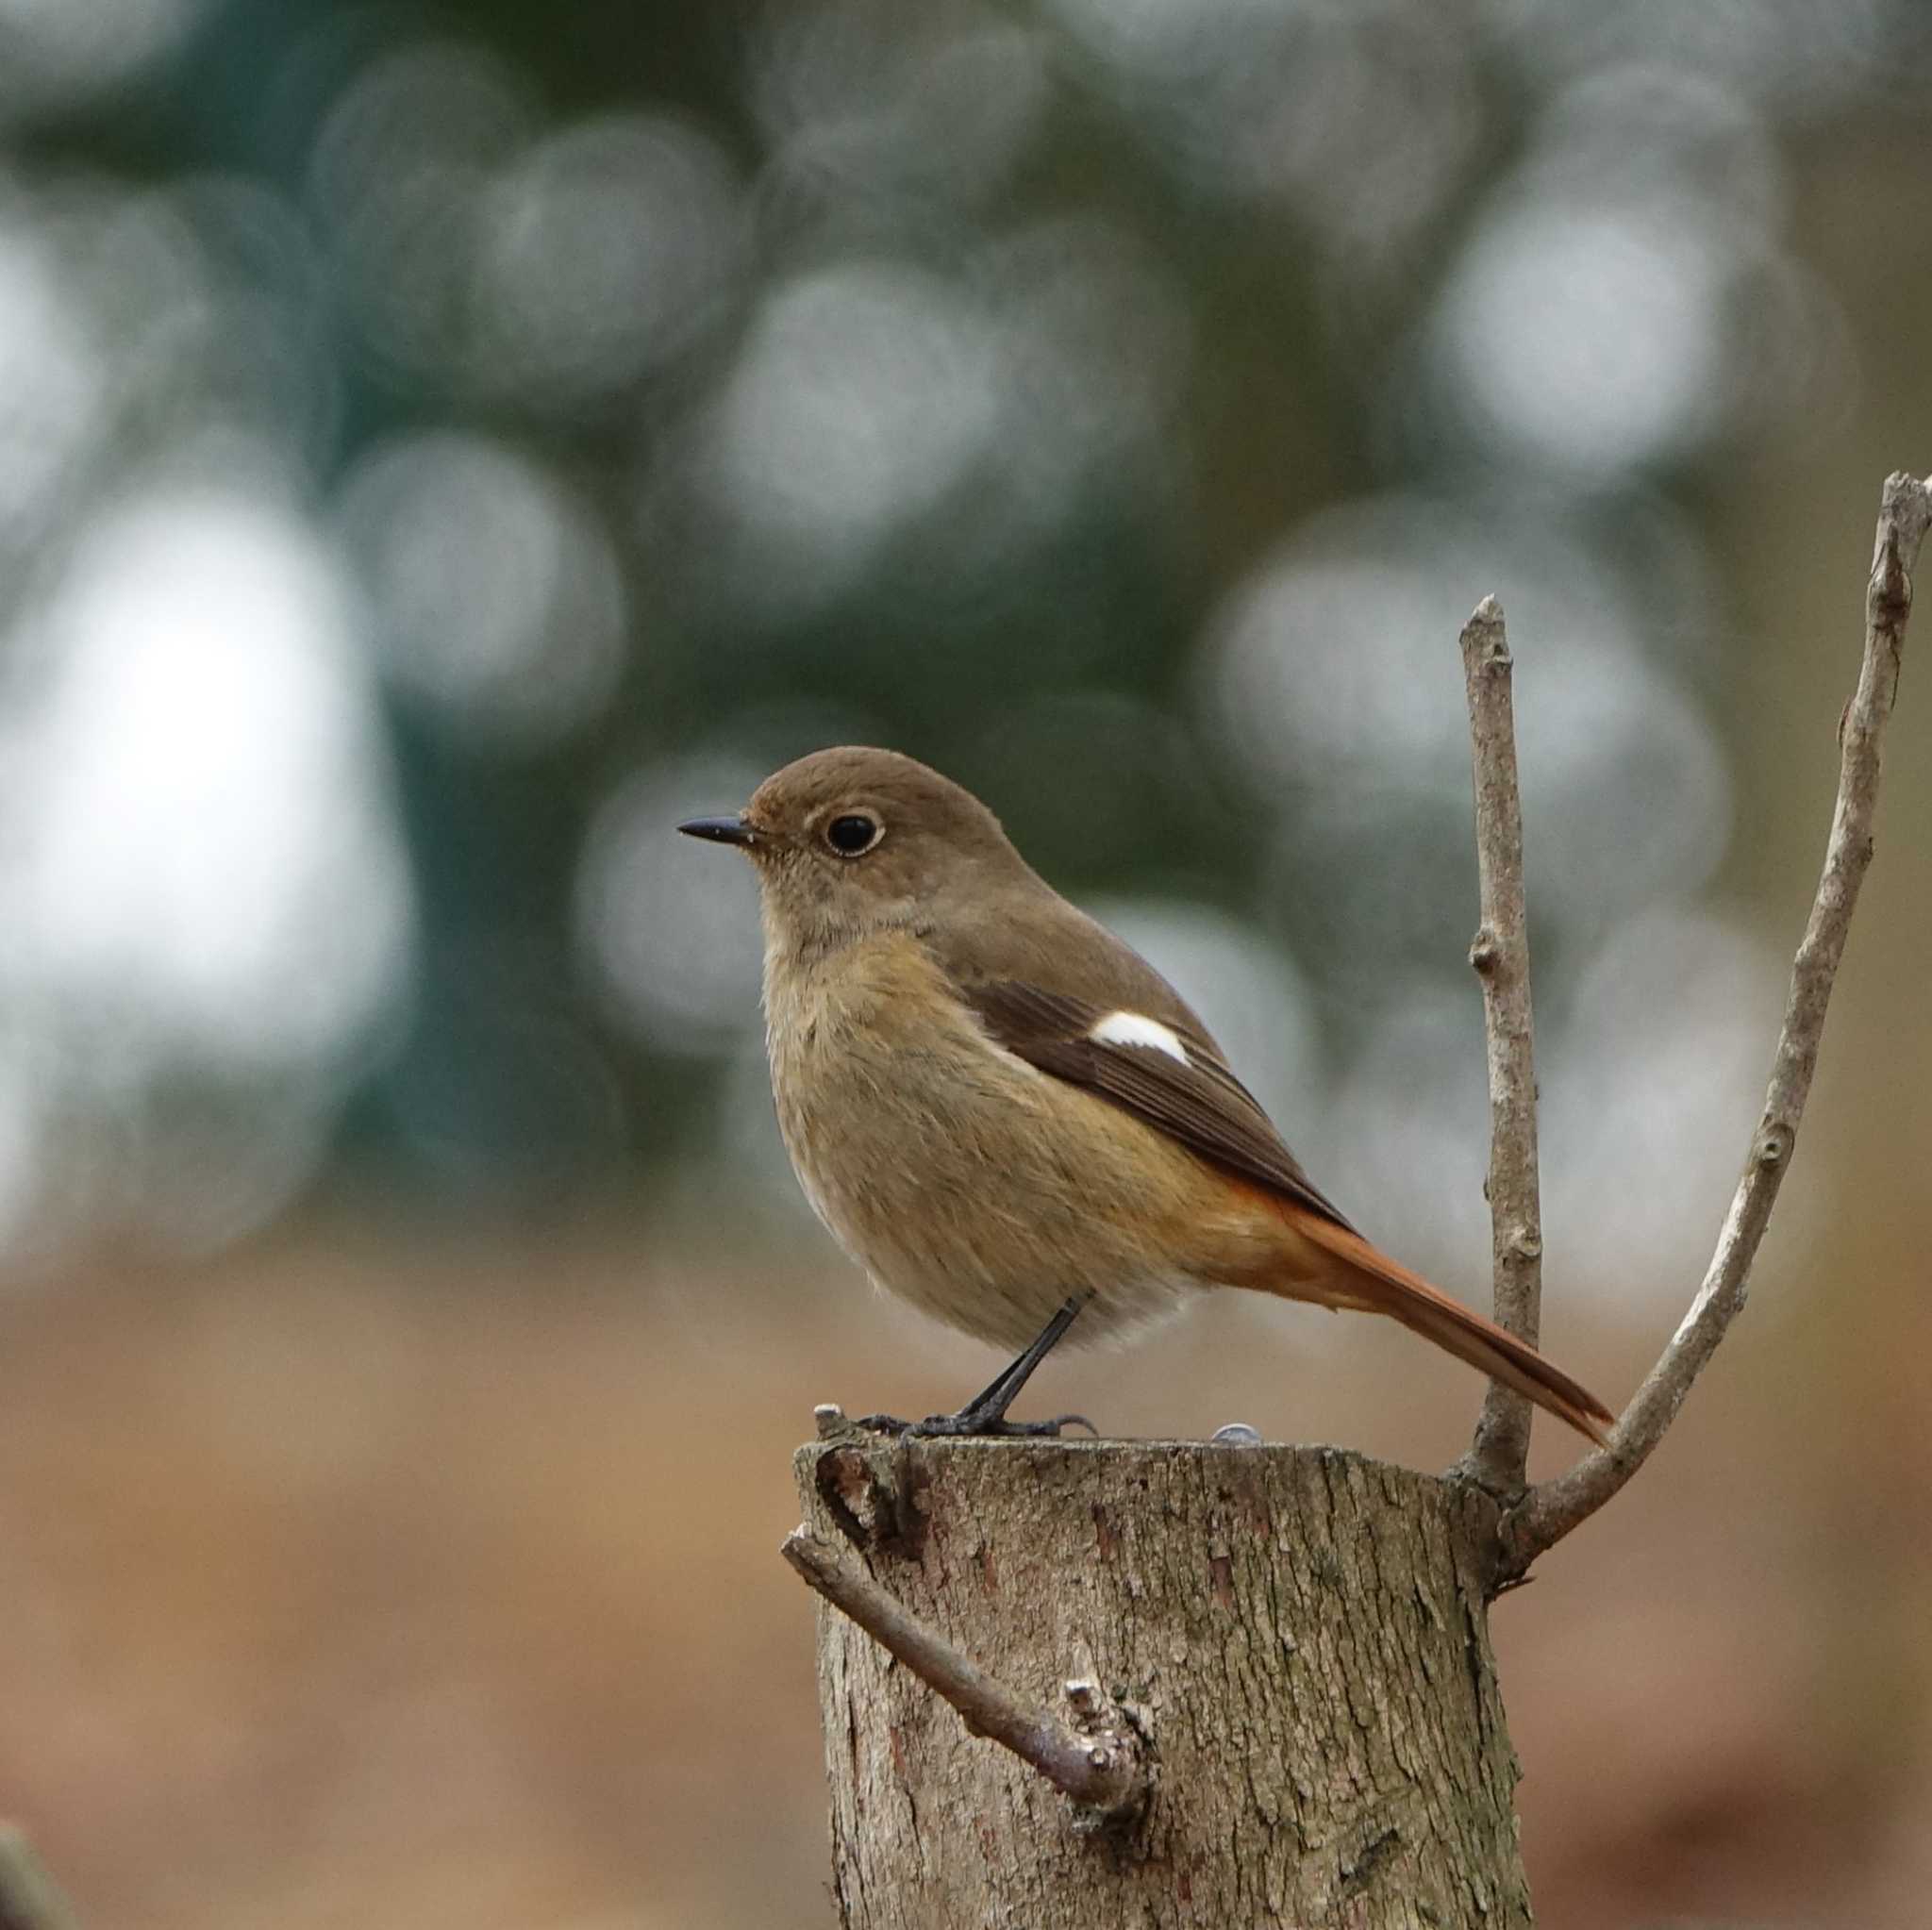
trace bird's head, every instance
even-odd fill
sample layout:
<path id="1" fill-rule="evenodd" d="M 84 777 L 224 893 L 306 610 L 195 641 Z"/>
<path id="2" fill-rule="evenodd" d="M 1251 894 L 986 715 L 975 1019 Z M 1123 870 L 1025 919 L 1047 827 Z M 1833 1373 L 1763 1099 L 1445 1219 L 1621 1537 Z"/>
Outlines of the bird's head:
<path id="1" fill-rule="evenodd" d="M 834 949 L 881 928 L 917 925 L 945 901 L 970 893 L 977 903 L 988 888 L 1034 879 L 991 812 L 966 790 L 908 757 L 889 750 L 844 746 L 816 752 L 784 767 L 764 781 L 738 815 L 688 820 L 677 827 L 687 835 L 735 846 L 751 858 L 758 875 L 768 943 L 808 949 Z"/>

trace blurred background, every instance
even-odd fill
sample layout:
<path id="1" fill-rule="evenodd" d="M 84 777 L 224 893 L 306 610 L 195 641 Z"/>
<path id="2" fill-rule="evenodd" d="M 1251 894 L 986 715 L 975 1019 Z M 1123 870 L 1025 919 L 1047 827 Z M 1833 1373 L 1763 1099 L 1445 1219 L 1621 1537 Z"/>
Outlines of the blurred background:
<path id="1" fill-rule="evenodd" d="M 1379 1240 L 1468 1297 L 1486 1291 L 1485 1103 L 1458 624 L 1486 591 L 1504 598 L 1517 652 L 1542 1087 L 1551 1352 L 1620 1403 L 1682 1315 L 1742 1156 L 1825 829 L 1882 475 L 1932 465 L 1932 13 L 1910 0 L 1597 7 L 1583 0 L 801 0 L 686 8 L 252 0 L 0 0 L 0 1792 L 95 1926 L 757 1926 L 829 1923 L 808 1601 L 774 1555 L 813 1402 L 920 1413 L 964 1398 L 992 1356 L 877 1300 L 815 1229 L 783 1165 L 764 1088 L 752 885 L 743 866 L 670 834 L 806 748 L 856 739 L 911 750 L 984 793 L 1052 881 L 1111 919 L 1198 1004 L 1323 1185 Z M 1804 1140 L 1744 1319 L 1651 1471 L 1495 1611 L 1533 1881 L 1549 1923 L 1921 1922 L 1932 1873 L 1932 1438 L 1920 1365 L 1932 1350 L 1931 712 L 1908 667 L 1878 842 Z M 1407 1336 L 1297 1308 L 1210 1304 L 1133 1353 L 1056 1358 L 1032 1398 L 1129 1434 L 1203 1435 L 1228 1419 L 1440 1467 L 1463 1447 L 1478 1388 Z"/>

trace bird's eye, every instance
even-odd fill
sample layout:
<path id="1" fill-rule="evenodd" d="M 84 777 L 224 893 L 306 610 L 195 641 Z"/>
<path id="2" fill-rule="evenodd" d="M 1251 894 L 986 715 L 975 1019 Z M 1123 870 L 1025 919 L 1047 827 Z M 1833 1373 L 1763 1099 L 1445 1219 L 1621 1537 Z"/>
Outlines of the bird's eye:
<path id="1" fill-rule="evenodd" d="M 853 857 L 862 855 L 877 843 L 882 834 L 882 825 L 870 815 L 855 813 L 837 816 L 826 824 L 824 835 L 828 845 L 841 857 Z"/>

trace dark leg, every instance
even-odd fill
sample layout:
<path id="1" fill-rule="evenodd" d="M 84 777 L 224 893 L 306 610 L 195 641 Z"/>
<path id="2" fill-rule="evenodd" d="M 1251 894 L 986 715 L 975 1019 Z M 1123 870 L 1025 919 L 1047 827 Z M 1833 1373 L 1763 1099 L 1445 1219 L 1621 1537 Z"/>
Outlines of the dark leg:
<path id="1" fill-rule="evenodd" d="M 1006 1413 L 1037 1368 L 1069 1329 L 1088 1298 L 1082 1294 L 1066 1300 L 1036 1339 L 991 1384 L 955 1414 L 932 1416 L 908 1424 L 884 1415 L 867 1416 L 857 1424 L 875 1431 L 923 1437 L 1057 1437 L 1065 1424 L 1076 1423 L 1093 1430 L 1084 1417 L 1069 1415 L 1036 1423 L 1008 1422 Z"/>
<path id="2" fill-rule="evenodd" d="M 1038 1367 L 1067 1332 L 1085 1304 L 1085 1295 L 1066 1299 L 1036 1339 L 982 1390 L 964 1406 L 956 1417 L 934 1417 L 965 1420 L 971 1417 L 989 1422 L 1002 1422 L 1011 1405 Z"/>

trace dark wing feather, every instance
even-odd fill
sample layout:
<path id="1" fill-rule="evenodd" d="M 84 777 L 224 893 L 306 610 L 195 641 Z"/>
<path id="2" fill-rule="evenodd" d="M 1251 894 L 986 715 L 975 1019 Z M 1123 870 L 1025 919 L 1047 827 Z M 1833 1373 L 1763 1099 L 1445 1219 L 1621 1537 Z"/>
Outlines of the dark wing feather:
<path id="1" fill-rule="evenodd" d="M 1015 978 L 961 984 L 958 989 L 994 1040 L 1034 1067 L 1103 1097 L 1218 1166 L 1275 1191 L 1352 1232 L 1350 1223 L 1313 1185 L 1263 1111 L 1198 1027 L 1174 1023 L 1168 1014 L 1158 1020 L 1180 1039 L 1189 1057 L 1186 1065 L 1159 1047 L 1097 1042 L 1090 1033 L 1112 1009 Z"/>

